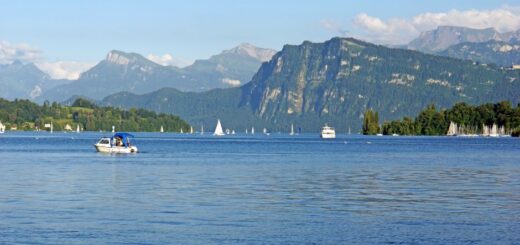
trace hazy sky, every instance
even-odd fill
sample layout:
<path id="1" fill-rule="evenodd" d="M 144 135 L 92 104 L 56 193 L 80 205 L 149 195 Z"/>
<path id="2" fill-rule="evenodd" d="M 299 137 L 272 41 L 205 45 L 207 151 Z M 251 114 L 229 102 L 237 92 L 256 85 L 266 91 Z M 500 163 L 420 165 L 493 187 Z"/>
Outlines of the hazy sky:
<path id="1" fill-rule="evenodd" d="M 299 44 L 305 40 L 323 41 L 335 36 L 352 36 L 372 42 L 398 44 L 408 42 L 422 31 L 432 29 L 439 25 L 461 25 L 479 28 L 494 27 L 502 31 L 508 31 L 520 28 L 520 1 L 468 1 L 452 0 L 418 1 L 397 0 L 387 1 L 325 1 L 268 0 L 250 1 L 213 0 L 171 1 L 118 1 L 114 0 L 64 1 L 0 1 L 0 63 L 8 63 L 15 59 L 34 62 L 56 77 L 70 77 L 86 69 L 105 57 L 109 50 L 116 49 L 164 58 L 165 63 L 184 66 L 195 59 L 205 58 L 246 41 L 257 46 L 280 50 L 284 44 Z"/>

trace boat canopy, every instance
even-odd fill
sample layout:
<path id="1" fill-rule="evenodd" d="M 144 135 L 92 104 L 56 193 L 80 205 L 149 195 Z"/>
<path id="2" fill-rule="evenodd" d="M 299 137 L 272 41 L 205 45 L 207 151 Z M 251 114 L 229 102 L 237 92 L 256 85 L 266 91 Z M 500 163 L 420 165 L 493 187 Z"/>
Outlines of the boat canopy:
<path id="1" fill-rule="evenodd" d="M 130 142 L 129 138 L 133 138 L 135 137 L 131 134 L 127 133 L 122 133 L 122 132 L 120 133 L 115 133 L 112 139 L 117 138 L 121 138 L 122 145 L 126 147 L 128 147 Z"/>

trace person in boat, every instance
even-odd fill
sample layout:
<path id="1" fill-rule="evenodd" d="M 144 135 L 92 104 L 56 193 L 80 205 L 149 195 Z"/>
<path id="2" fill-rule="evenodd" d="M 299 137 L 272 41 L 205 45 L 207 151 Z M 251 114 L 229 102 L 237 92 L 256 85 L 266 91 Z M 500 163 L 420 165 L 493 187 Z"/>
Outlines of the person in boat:
<path id="1" fill-rule="evenodd" d="M 118 146 L 122 146 L 122 141 L 121 137 L 115 137 L 115 142 L 116 140 L 115 145 Z"/>

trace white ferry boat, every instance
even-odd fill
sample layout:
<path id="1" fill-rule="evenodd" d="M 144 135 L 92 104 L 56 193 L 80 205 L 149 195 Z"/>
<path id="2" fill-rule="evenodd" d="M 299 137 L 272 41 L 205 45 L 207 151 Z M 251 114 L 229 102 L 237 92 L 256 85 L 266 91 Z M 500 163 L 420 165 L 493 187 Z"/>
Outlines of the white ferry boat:
<path id="1" fill-rule="evenodd" d="M 333 127 L 329 127 L 326 123 L 324 127 L 323 127 L 320 135 L 322 139 L 332 139 L 336 138 L 335 129 Z"/>

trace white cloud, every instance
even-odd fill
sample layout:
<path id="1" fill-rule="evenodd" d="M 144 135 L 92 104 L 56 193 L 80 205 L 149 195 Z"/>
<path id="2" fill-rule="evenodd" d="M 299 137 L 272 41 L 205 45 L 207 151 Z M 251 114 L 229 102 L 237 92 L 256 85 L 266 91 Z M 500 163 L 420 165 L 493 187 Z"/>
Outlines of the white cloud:
<path id="1" fill-rule="evenodd" d="M 320 25 L 324 28 L 330 31 L 339 33 L 339 35 L 344 36 L 345 36 L 350 32 L 347 30 L 342 28 L 340 24 L 331 20 L 322 20 L 321 22 L 320 20 Z"/>
<path id="2" fill-rule="evenodd" d="M 222 82 L 226 84 L 230 85 L 234 87 L 239 86 L 241 85 L 241 81 L 239 80 L 232 79 L 226 78 L 221 79 Z"/>
<path id="3" fill-rule="evenodd" d="M 182 68 L 190 65 L 194 62 L 187 60 L 173 57 L 172 55 L 168 54 L 159 55 L 149 54 L 146 58 L 158 64 L 165 66 L 174 66 Z"/>
<path id="4" fill-rule="evenodd" d="M 358 14 L 352 21 L 354 36 L 373 42 L 388 44 L 402 44 L 407 43 L 419 35 L 421 32 L 431 30 L 443 25 L 460 26 L 480 29 L 492 27 L 496 29 L 500 32 L 506 32 L 520 29 L 520 7 L 508 6 L 504 6 L 500 8 L 489 10 L 468 10 L 462 11 L 454 9 L 446 12 L 431 13 L 429 12 L 419 14 L 411 18 L 391 18 L 386 20 L 363 13 Z M 341 26 L 329 21 L 322 21 L 321 24 L 326 29 L 338 32 L 340 35 L 344 36 Z"/>
<path id="5" fill-rule="evenodd" d="M 362 38 L 373 42 L 394 44 L 403 42 L 403 40 L 408 40 L 406 42 L 416 37 L 420 32 L 416 27 L 407 21 L 403 19 L 398 18 L 394 18 L 384 21 L 376 17 L 370 16 L 364 13 L 356 16 L 356 17 L 353 21 L 354 26 L 360 29 Z"/>
<path id="6" fill-rule="evenodd" d="M 30 46 L 26 44 L 12 44 L 6 41 L 0 41 L 0 64 L 10 64 L 17 60 L 26 63 L 33 63 L 40 69 L 48 74 L 55 79 L 77 79 L 81 73 L 91 68 L 94 64 L 88 62 L 68 61 L 49 62 L 44 59 L 43 52 L 39 49 Z"/>
<path id="7" fill-rule="evenodd" d="M 41 62 L 35 63 L 37 67 L 48 74 L 55 79 L 65 79 L 74 80 L 78 79 L 81 73 L 93 67 L 95 64 L 87 62 L 69 61 L 60 61 L 56 62 Z"/>
<path id="8" fill-rule="evenodd" d="M 9 64 L 17 60 L 24 62 L 36 62 L 42 59 L 42 54 L 41 50 L 31 47 L 26 44 L 12 44 L 6 41 L 0 41 L 0 64 Z"/>

